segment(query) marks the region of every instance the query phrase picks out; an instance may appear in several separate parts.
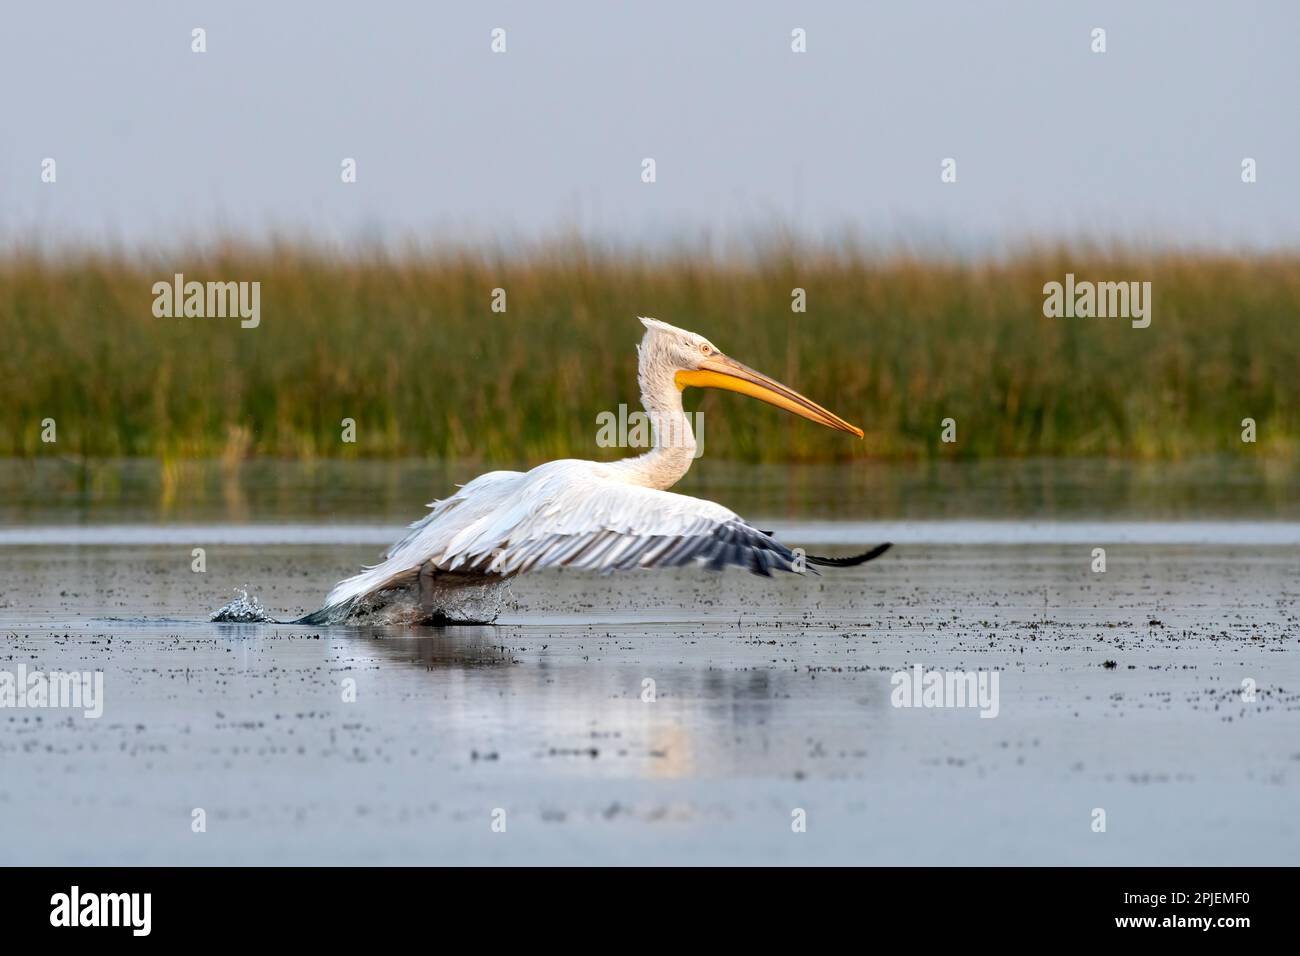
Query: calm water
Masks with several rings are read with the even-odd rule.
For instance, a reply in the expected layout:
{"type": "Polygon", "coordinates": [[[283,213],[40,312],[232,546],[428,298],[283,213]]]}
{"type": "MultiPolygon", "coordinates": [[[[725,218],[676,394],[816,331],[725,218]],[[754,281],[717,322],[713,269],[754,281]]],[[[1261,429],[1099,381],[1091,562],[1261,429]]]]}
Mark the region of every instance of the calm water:
{"type": "Polygon", "coordinates": [[[1300,858],[1300,622],[1300,511],[1283,471],[1214,462],[1174,468],[1033,464],[743,471],[703,462],[693,488],[769,524],[788,540],[831,549],[890,539],[897,547],[873,565],[813,577],[663,572],[597,577],[556,572],[519,580],[514,607],[497,627],[402,630],[213,625],[204,618],[241,586],[285,614],[313,608],[329,585],[375,555],[434,496],[477,470],[412,464],[204,466],[170,472],[147,462],[86,470],[59,463],[0,465],[0,669],[102,671],[105,713],[97,721],[70,710],[0,708],[0,863],[463,863],[690,862],[1178,864],[1239,862],[1294,863],[1300,858]],[[913,667],[999,673],[998,714],[891,706],[892,675],[913,667]],[[1106,547],[1107,572],[1094,573],[1092,548],[1106,547]],[[205,548],[206,571],[192,571],[192,548],[205,548]],[[1092,831],[1097,808],[1106,811],[1106,833],[1092,831]],[[205,813],[207,832],[192,832],[195,810],[205,813]]]}
{"type": "MultiPolygon", "coordinates": [[[[953,518],[1165,520],[1300,520],[1300,463],[1237,458],[1171,463],[1067,461],[953,462],[787,466],[752,466],[701,459],[675,490],[720,501],[747,517],[773,519],[908,521],[953,518]]],[[[385,462],[183,462],[129,461],[82,463],[54,458],[29,461],[0,460],[0,526],[43,523],[168,522],[224,523],[310,521],[407,523],[420,515],[424,504],[493,467],[528,467],[524,465],[409,461],[385,462]]]]}

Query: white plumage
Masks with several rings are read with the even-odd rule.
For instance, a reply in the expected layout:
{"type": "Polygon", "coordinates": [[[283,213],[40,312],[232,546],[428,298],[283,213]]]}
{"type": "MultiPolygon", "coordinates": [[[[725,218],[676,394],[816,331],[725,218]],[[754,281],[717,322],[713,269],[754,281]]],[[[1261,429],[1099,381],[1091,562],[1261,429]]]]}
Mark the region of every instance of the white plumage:
{"type": "Polygon", "coordinates": [[[526,472],[490,472],[465,485],[455,496],[431,503],[431,514],[411,525],[411,532],[387,552],[383,563],[339,584],[329,594],[326,604],[335,605],[358,598],[428,563],[436,571],[509,575],[555,566],[605,571],[677,566],[704,559],[716,568],[732,563],[763,573],[772,567],[788,569],[792,553],[728,509],[712,502],[628,483],[626,468],[578,460],[559,460],[526,472]]]}
{"type": "MultiPolygon", "coordinates": [[[[639,348],[638,376],[644,404],[653,424],[654,444],[645,454],[610,463],[567,459],[546,463],[527,472],[493,471],[474,479],[450,497],[430,504],[430,513],[410,526],[410,532],[390,548],[381,563],[339,583],[327,596],[325,608],[302,620],[306,623],[328,623],[357,618],[409,621],[457,619],[457,602],[467,591],[477,594],[516,574],[555,566],[608,571],[701,564],[716,570],[732,564],[766,576],[772,569],[793,570],[795,553],[720,504],[666,491],[685,473],[695,455],[695,439],[681,403],[681,389],[691,384],[727,388],[753,395],[834,428],[861,434],[859,430],[794,392],[725,357],[703,337],[651,319],[641,319],[648,329],[639,348]],[[395,605],[399,612],[385,616],[375,613],[395,605]]],[[[496,617],[477,608],[470,617],[496,617]]]]}

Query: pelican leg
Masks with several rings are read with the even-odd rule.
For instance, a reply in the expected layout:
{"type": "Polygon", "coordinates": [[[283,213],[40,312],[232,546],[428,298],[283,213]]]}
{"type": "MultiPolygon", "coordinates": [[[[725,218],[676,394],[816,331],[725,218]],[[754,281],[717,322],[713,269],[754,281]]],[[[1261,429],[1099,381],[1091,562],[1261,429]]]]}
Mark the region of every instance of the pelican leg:
{"type": "Polygon", "coordinates": [[[426,561],[420,568],[417,581],[417,601],[420,619],[426,621],[433,619],[441,612],[441,608],[436,605],[436,590],[434,582],[434,568],[432,562],[426,561]]]}

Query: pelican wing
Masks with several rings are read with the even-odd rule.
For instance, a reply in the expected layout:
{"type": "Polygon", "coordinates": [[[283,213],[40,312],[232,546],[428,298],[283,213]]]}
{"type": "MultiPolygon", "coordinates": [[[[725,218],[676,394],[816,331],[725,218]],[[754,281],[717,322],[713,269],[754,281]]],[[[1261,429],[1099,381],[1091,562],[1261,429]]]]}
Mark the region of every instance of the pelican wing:
{"type": "Polygon", "coordinates": [[[597,463],[565,460],[548,463],[527,473],[493,472],[474,480],[449,499],[432,503],[430,514],[412,525],[409,534],[387,551],[384,562],[338,584],[326,599],[333,606],[411,578],[424,566],[447,572],[511,575],[545,567],[568,567],[606,572],[637,568],[670,567],[699,563],[716,570],[732,564],[765,576],[773,569],[792,570],[795,553],[726,508],[713,502],[627,483],[614,467],[597,463]]]}
{"type": "Polygon", "coordinates": [[[612,468],[587,462],[553,462],[529,474],[499,507],[463,527],[446,541],[445,549],[430,558],[437,568],[509,575],[540,568],[560,566],[602,571],[678,566],[698,562],[717,569],[733,564],[766,576],[772,568],[790,570],[794,553],[720,504],[628,483],[612,468]]]}
{"type": "Polygon", "coordinates": [[[791,570],[794,553],[727,509],[710,502],[669,492],[612,482],[592,490],[595,494],[571,498],[564,496],[539,514],[531,515],[499,537],[498,547],[484,553],[481,540],[466,554],[465,561],[488,573],[513,574],[546,567],[561,566],[606,572],[639,568],[674,567],[698,562],[716,570],[732,564],[766,576],[772,568],[791,570]]]}

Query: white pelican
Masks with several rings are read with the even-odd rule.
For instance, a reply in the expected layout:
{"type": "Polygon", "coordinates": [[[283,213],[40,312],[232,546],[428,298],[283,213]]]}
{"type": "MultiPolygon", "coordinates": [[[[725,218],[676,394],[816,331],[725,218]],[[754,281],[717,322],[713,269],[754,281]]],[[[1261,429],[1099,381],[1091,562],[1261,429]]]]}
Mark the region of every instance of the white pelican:
{"type": "Polygon", "coordinates": [[[323,608],[295,623],[478,623],[494,621],[500,609],[500,588],[514,574],[554,566],[605,571],[702,564],[713,570],[733,564],[765,576],[773,569],[801,572],[808,565],[849,566],[876,558],[888,544],[851,558],[802,557],[720,504],[667,491],[687,472],[695,455],[696,441],[681,400],[687,386],[722,388],[754,397],[831,428],[863,437],[863,431],[789,388],[728,357],[702,336],[654,319],[641,318],[646,330],[638,349],[638,377],[642,402],[652,424],[653,444],[647,453],[609,463],[567,459],[542,464],[527,472],[493,471],[474,479],[449,498],[431,503],[429,514],[411,525],[409,533],[390,548],[381,562],[334,586],[323,608]]]}

